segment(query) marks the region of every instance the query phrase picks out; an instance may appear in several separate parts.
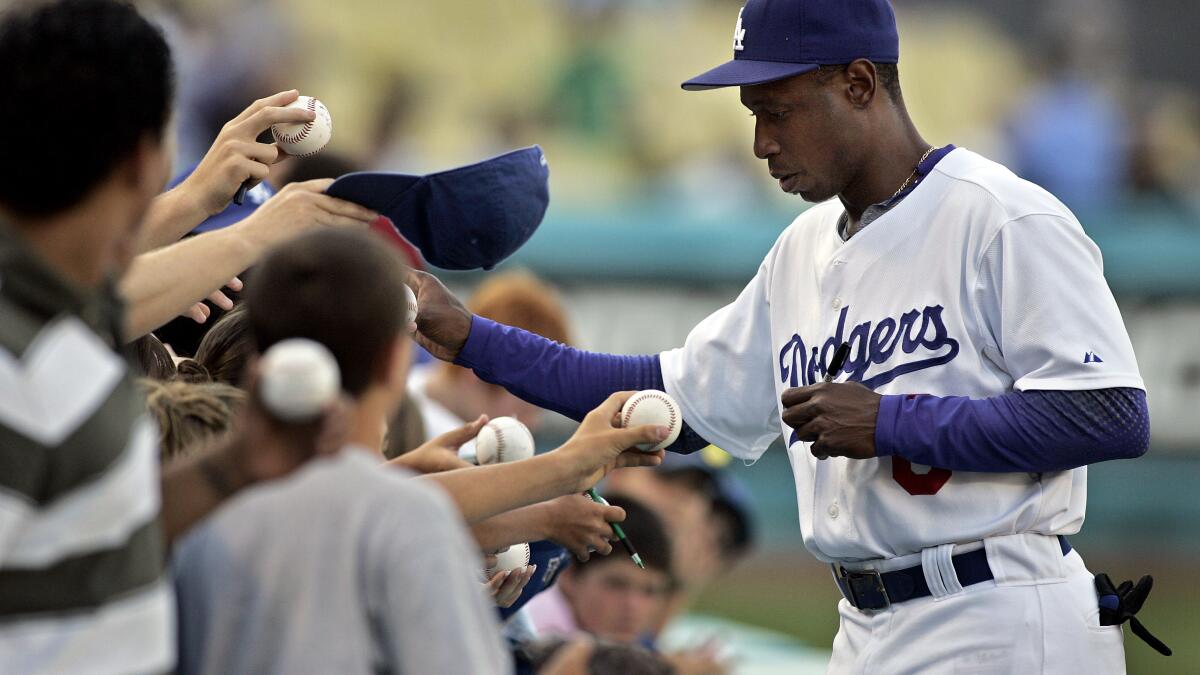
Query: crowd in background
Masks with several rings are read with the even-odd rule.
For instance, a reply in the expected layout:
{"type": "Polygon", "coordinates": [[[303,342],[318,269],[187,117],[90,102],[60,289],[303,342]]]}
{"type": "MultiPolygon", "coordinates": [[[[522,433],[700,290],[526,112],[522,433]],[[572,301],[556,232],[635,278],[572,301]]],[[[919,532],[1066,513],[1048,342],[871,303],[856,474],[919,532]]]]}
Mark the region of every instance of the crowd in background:
{"type": "MultiPolygon", "coordinates": [[[[684,205],[697,212],[732,211],[757,202],[776,203],[783,198],[760,174],[744,141],[750,118],[739,119],[737,106],[685,100],[677,85],[692,64],[723,58],[739,0],[596,0],[584,2],[425,3],[412,7],[383,2],[357,2],[354,12],[330,12],[324,3],[309,0],[225,1],[214,3],[146,3],[165,16],[181,58],[182,159],[196,159],[241,98],[228,95],[297,86],[317,94],[329,105],[337,124],[335,147],[365,167],[422,173],[531,143],[542,143],[555,168],[553,186],[557,201],[589,210],[636,198],[684,205]],[[449,32],[472,39],[448,46],[449,32]]],[[[1164,210],[1194,217],[1200,207],[1200,83],[1136,60],[1130,24],[1144,14],[1170,26],[1167,4],[1136,5],[1112,0],[1066,0],[1027,8],[1018,27],[1002,25],[991,8],[965,3],[898,2],[896,9],[906,39],[900,62],[909,108],[934,141],[968,147],[999,160],[1063,198],[1073,210],[1086,214],[1126,208],[1164,210]]],[[[1183,33],[1157,34],[1161,49],[1183,50],[1183,33]]]]}

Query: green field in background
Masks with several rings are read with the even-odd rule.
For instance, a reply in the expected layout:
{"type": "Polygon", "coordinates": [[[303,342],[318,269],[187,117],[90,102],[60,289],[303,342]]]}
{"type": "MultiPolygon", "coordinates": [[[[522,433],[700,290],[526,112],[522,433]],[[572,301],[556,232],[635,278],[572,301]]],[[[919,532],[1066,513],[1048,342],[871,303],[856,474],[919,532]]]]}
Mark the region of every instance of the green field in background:
{"type": "MultiPolygon", "coordinates": [[[[802,551],[793,556],[786,554],[763,555],[747,561],[701,597],[695,609],[700,612],[771,629],[794,636],[813,646],[828,649],[837,628],[836,602],[839,598],[828,569],[802,551]]],[[[1089,569],[1108,572],[1115,581],[1149,572],[1155,577],[1155,588],[1139,616],[1150,630],[1174,650],[1173,657],[1162,657],[1126,630],[1127,671],[1132,675],[1192,675],[1200,672],[1200,642],[1196,638],[1200,625],[1200,581],[1195,578],[1200,562],[1179,560],[1169,561],[1125,558],[1119,559],[1087,557],[1089,569]]]]}

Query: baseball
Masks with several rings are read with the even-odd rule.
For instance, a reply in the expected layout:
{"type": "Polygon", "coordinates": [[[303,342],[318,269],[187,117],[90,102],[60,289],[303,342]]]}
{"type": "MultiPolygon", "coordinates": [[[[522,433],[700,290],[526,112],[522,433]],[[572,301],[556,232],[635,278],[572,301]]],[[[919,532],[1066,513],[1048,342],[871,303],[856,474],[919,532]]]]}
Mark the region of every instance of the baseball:
{"type": "Polygon", "coordinates": [[[332,132],[332,121],[328,110],[322,102],[310,96],[299,96],[296,100],[285,107],[292,108],[305,108],[316,112],[315,120],[303,124],[297,123],[282,123],[271,126],[272,135],[279,149],[289,155],[304,157],[314,155],[322,150],[331,138],[332,132]]]}
{"type": "Polygon", "coordinates": [[[630,397],[622,407],[620,418],[622,428],[646,425],[659,425],[668,427],[670,431],[666,439],[655,445],[644,443],[635,446],[643,452],[654,452],[670,445],[678,438],[682,425],[682,418],[678,405],[674,399],[664,392],[656,390],[643,390],[630,397]]]}
{"type": "Polygon", "coordinates": [[[495,555],[497,559],[495,565],[487,568],[485,573],[488,578],[501,571],[521,569],[529,564],[531,552],[528,543],[522,543],[513,545],[495,555]]]}
{"type": "Polygon", "coordinates": [[[406,325],[414,323],[417,319],[418,307],[417,299],[413,290],[408,285],[404,285],[407,303],[406,320],[406,325]]]}
{"type": "Polygon", "coordinates": [[[260,376],[259,395],[267,409],[280,419],[296,422],[312,419],[337,398],[341,387],[339,370],[334,356],[321,344],[302,338],[294,338],[279,342],[268,349],[259,362],[260,376]]]}
{"type": "Polygon", "coordinates": [[[525,425],[513,417],[499,417],[489,421],[480,431],[475,440],[476,462],[481,465],[510,462],[529,458],[533,456],[535,447],[534,440],[531,433],[525,425]]]}

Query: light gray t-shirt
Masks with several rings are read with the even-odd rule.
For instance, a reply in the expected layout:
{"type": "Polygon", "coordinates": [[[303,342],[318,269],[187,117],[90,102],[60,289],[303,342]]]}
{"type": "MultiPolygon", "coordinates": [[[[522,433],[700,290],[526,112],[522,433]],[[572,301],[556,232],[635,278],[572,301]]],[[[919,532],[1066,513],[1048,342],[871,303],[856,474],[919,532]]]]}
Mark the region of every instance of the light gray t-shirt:
{"type": "Polygon", "coordinates": [[[510,673],[512,660],[499,638],[497,616],[476,576],[479,556],[450,500],[436,488],[409,477],[413,475],[387,466],[361,448],[349,448],[334,456],[313,460],[290,476],[251,489],[229,501],[178,544],[173,561],[180,617],[179,673],[244,673],[510,673]]]}

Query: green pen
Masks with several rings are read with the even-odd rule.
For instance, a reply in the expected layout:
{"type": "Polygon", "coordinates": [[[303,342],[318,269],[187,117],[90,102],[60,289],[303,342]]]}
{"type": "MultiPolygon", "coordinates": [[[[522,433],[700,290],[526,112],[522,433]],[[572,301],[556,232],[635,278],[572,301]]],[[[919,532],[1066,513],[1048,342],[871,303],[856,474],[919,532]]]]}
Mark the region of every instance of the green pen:
{"type": "MultiPolygon", "coordinates": [[[[628,553],[635,564],[642,569],[646,568],[641,558],[625,534],[619,523],[609,523],[612,529],[621,543],[628,553]]],[[[588,496],[595,502],[607,506],[609,505],[607,501],[596,492],[594,488],[589,488],[587,491],[588,496]]]]}

